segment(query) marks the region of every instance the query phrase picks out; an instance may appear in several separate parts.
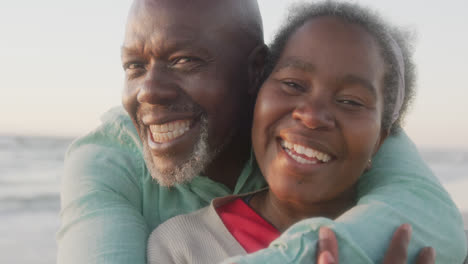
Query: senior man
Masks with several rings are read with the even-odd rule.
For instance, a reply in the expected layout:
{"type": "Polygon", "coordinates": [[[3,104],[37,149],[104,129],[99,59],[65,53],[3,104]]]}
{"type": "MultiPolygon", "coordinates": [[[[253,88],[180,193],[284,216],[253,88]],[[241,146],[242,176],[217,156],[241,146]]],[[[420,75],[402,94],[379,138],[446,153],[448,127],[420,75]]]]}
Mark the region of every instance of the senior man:
{"type": "MultiPolygon", "coordinates": [[[[172,216],[193,211],[207,205],[213,197],[256,190],[266,185],[251,155],[250,134],[252,110],[266,52],[263,40],[262,23],[257,3],[253,0],[135,0],[130,12],[122,52],[122,64],[126,74],[123,104],[126,112],[119,108],[111,110],[104,116],[102,125],[92,132],[74,142],[68,150],[61,193],[61,226],[58,236],[58,263],[146,263],[146,244],[149,233],[158,225],[172,216]]],[[[299,225],[307,238],[313,240],[318,237],[318,227],[326,224],[334,229],[337,234],[342,261],[365,256],[371,261],[382,258],[384,249],[380,255],[366,256],[367,250],[375,247],[385,249],[395,228],[405,222],[413,224],[413,242],[409,247],[410,260],[414,258],[418,249],[428,243],[436,249],[439,259],[446,261],[459,260],[466,249],[459,213],[447,194],[420,159],[413,144],[403,133],[387,140],[374,162],[374,168],[363,176],[359,188],[358,206],[350,211],[354,216],[376,218],[371,225],[356,221],[337,223],[316,219],[308,219],[307,225],[299,225]],[[400,199],[399,192],[414,196],[411,205],[400,199]],[[448,251],[446,242],[453,246],[448,251]]],[[[260,256],[260,263],[284,263],[288,260],[309,262],[315,255],[314,249],[304,253],[293,246],[284,246],[260,256]]],[[[281,245],[298,241],[278,241],[281,245]]]]}

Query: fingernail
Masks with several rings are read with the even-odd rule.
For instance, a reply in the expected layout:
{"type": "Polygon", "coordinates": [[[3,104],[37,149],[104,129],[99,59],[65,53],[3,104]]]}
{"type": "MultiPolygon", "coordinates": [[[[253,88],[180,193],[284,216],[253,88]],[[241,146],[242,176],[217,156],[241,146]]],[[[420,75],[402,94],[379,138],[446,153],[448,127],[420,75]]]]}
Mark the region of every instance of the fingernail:
{"type": "Polygon", "coordinates": [[[335,262],[335,259],[334,258],[330,252],[326,251],[325,253],[324,251],[324,256],[327,263],[332,264],[336,263],[335,262]]]}
{"type": "Polygon", "coordinates": [[[329,239],[330,237],[330,232],[329,234],[330,230],[329,229],[325,227],[321,227],[319,230],[319,238],[320,240],[329,239]]]}
{"type": "Polygon", "coordinates": [[[431,258],[435,259],[436,255],[436,254],[435,250],[431,247],[426,247],[425,250],[427,251],[431,258]]]}
{"type": "Polygon", "coordinates": [[[402,227],[406,232],[406,234],[408,238],[409,241],[412,233],[412,226],[409,224],[403,224],[402,227]]]}

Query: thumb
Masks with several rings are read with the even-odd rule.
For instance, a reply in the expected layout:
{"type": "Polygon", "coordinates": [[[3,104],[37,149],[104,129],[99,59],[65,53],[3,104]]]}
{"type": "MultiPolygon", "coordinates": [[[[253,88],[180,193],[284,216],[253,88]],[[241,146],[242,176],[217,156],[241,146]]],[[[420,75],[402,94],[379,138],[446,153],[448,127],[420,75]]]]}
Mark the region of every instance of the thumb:
{"type": "Polygon", "coordinates": [[[330,228],[322,226],[319,230],[319,236],[317,256],[317,263],[321,263],[319,261],[321,257],[325,263],[338,263],[338,244],[337,239],[334,233],[330,228]]]}
{"type": "Polygon", "coordinates": [[[332,255],[329,251],[324,251],[320,253],[317,264],[338,264],[335,260],[332,255]]]}

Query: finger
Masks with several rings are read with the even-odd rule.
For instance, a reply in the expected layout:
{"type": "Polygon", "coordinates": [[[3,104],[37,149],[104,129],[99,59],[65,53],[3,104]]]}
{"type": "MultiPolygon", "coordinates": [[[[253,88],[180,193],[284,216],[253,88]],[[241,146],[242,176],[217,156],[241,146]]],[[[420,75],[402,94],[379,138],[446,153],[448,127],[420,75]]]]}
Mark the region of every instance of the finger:
{"type": "Polygon", "coordinates": [[[318,252],[317,256],[320,258],[323,252],[328,252],[335,261],[331,263],[338,263],[338,243],[336,237],[334,233],[330,228],[326,227],[321,227],[319,230],[319,237],[318,252]]]}
{"type": "Polygon", "coordinates": [[[394,233],[391,241],[387,250],[383,263],[386,264],[402,264],[406,263],[407,257],[407,249],[410,241],[412,229],[409,224],[404,224],[397,228],[397,229],[394,233]]]}
{"type": "Polygon", "coordinates": [[[426,248],[421,249],[418,255],[417,259],[416,264],[435,264],[436,253],[435,250],[431,247],[424,247],[426,248]]]}
{"type": "Polygon", "coordinates": [[[324,251],[319,254],[319,258],[318,259],[317,264],[338,264],[335,260],[332,255],[329,251],[324,251]]]}

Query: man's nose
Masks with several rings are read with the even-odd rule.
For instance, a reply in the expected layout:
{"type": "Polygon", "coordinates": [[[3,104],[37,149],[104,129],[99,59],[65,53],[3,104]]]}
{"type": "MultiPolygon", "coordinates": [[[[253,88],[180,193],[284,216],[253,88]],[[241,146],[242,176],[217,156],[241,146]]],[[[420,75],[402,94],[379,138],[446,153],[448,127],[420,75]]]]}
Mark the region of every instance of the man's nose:
{"type": "Polygon", "coordinates": [[[299,105],[296,108],[293,112],[293,119],[300,121],[305,127],[312,129],[332,129],[335,125],[335,119],[331,105],[320,98],[309,100],[305,100],[299,105]]]}
{"type": "Polygon", "coordinates": [[[171,72],[162,65],[153,65],[148,71],[143,82],[141,87],[138,92],[137,99],[140,103],[145,103],[157,105],[158,104],[169,104],[175,100],[179,96],[178,87],[174,80],[175,80],[171,72]]]}

